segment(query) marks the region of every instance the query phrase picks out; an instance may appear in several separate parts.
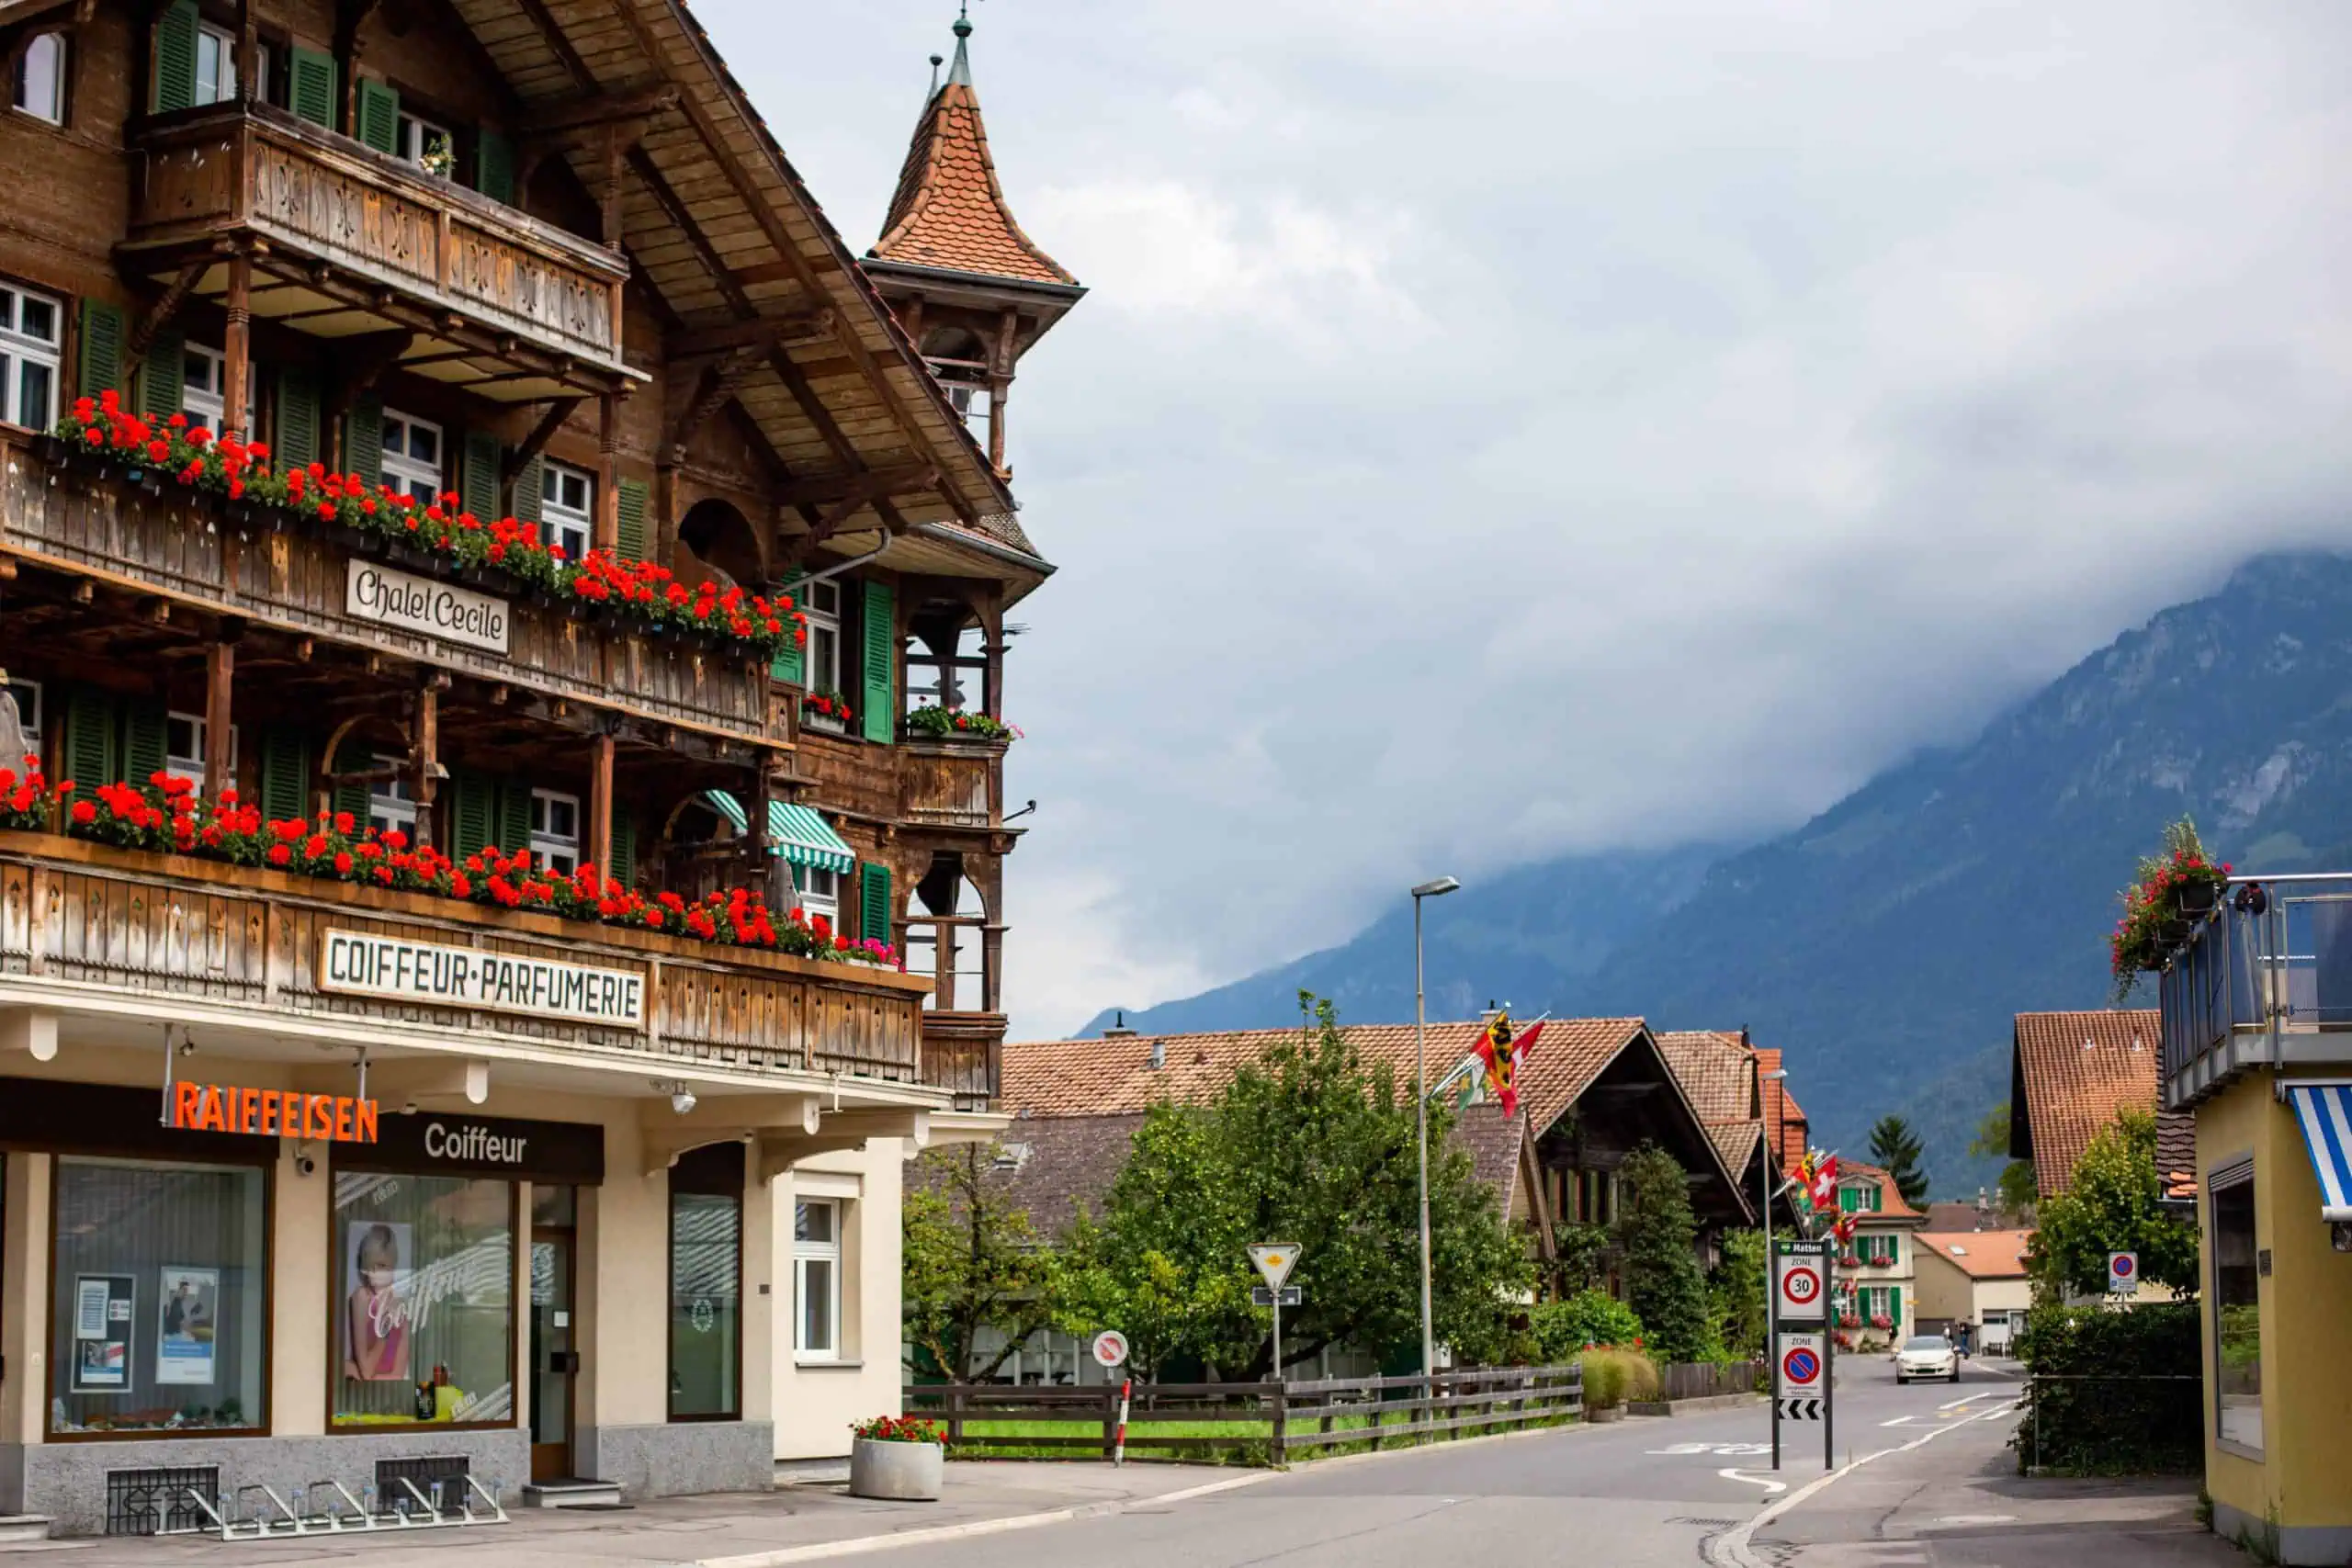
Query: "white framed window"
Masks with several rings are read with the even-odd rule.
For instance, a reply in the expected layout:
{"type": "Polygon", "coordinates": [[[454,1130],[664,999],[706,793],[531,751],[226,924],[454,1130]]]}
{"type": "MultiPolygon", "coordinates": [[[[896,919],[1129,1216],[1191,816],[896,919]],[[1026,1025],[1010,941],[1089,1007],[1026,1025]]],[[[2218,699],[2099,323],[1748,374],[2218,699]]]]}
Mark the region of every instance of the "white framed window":
{"type": "Polygon", "coordinates": [[[397,491],[430,504],[443,492],[443,432],[440,424],[387,409],[382,416],[381,482],[397,491]]]}
{"type": "Polygon", "coordinates": [[[0,284],[0,419],[31,429],[44,430],[53,423],[59,372],[62,307],[56,299],[0,284]]]}
{"type": "Polygon", "coordinates": [[[197,31],[194,101],[197,105],[210,105],[232,100],[237,95],[235,35],[224,29],[200,23],[197,31]]]}
{"type": "Polygon", "coordinates": [[[37,35],[26,47],[15,73],[13,106],[17,110],[53,124],[62,124],[64,103],[66,42],[62,33],[47,32],[37,35]]]}
{"type": "Polygon", "coordinates": [[[532,793],[530,814],[530,847],[535,863],[563,875],[571,875],[579,866],[581,807],[578,795],[535,789],[532,793]]]}
{"type": "MultiPolygon", "coordinates": [[[[174,711],[167,714],[165,773],[184,780],[200,791],[205,780],[207,722],[201,715],[174,711]]],[[[232,724],[230,739],[230,763],[232,773],[235,765],[238,732],[232,724]]]]}
{"type": "Polygon", "coordinates": [[[793,1255],[797,1356],[804,1359],[836,1359],[841,1356],[842,1229],[842,1203],[829,1200],[804,1200],[797,1202],[793,1255]]]}
{"type": "MultiPolygon", "coordinates": [[[[413,839],[416,821],[416,807],[409,778],[403,773],[390,778],[374,780],[369,783],[368,825],[380,834],[396,829],[413,839]]],[[[379,753],[373,757],[373,766],[378,769],[406,767],[407,758],[379,753]]]]}
{"type": "Polygon", "coordinates": [[[946,380],[941,383],[950,406],[966,423],[977,444],[985,451],[989,449],[990,423],[992,417],[992,393],[988,386],[962,380],[946,380]]]}
{"type": "Polygon", "coordinates": [[[404,111],[399,115],[396,124],[395,150],[399,157],[421,168],[446,175],[454,158],[455,141],[451,131],[443,126],[404,111]]]}
{"type": "Polygon", "coordinates": [[[833,870],[810,866],[794,865],[793,874],[800,907],[811,919],[820,915],[838,928],[841,874],[833,870]]]}
{"type": "Polygon", "coordinates": [[[586,555],[593,534],[595,497],[595,479],[582,469],[548,460],[541,467],[541,510],[543,539],[548,546],[562,547],[568,559],[577,560],[586,555]]]}
{"type": "MultiPolygon", "coordinates": [[[[10,679],[7,683],[7,691],[16,701],[21,729],[37,754],[40,742],[42,717],[42,687],[40,682],[27,679],[10,679]]],[[[0,759],[0,765],[9,765],[6,759],[0,759]]]]}
{"type": "MultiPolygon", "coordinates": [[[[182,407],[193,423],[201,424],[216,434],[225,429],[225,354],[220,350],[191,342],[184,345],[182,407]]],[[[249,374],[241,429],[249,434],[254,429],[254,378],[249,374]]]]}
{"type": "Polygon", "coordinates": [[[796,597],[807,618],[806,678],[808,691],[839,691],[841,679],[841,584],[836,581],[811,582],[796,597]]]}

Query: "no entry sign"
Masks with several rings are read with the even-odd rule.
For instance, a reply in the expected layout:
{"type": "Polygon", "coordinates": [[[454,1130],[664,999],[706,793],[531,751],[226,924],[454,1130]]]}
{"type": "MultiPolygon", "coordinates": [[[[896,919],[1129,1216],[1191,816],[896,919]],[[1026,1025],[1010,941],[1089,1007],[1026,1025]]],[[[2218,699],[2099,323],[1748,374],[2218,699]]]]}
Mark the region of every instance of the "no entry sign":
{"type": "Polygon", "coordinates": [[[1128,1345],[1125,1336],[1116,1330],[1103,1330],[1096,1337],[1091,1347],[1093,1358],[1105,1369],[1115,1369],[1125,1361],[1128,1352],[1128,1345]]]}
{"type": "Polygon", "coordinates": [[[1818,1394],[1824,1387],[1825,1354],[1821,1334],[1782,1334],[1778,1341],[1776,1369],[1777,1393],[1781,1397],[1818,1394]]]}

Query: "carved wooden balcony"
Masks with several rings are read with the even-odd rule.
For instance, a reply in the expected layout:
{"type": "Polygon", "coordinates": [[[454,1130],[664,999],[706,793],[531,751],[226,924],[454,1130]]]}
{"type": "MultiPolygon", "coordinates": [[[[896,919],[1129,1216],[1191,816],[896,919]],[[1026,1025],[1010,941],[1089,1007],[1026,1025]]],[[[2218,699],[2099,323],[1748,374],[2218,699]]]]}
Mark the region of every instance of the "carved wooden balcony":
{"type": "Polygon", "coordinates": [[[956,1110],[987,1111],[1001,1089],[1001,1045],[1008,1029],[1008,1019],[1002,1012],[927,1010],[922,1015],[925,1084],[954,1092],[956,1110]]]}
{"type": "Polygon", "coordinates": [[[910,739],[900,745],[904,820],[910,825],[986,829],[1001,824],[1001,784],[1005,743],[989,741],[947,741],[910,739]]]}
{"type": "Polygon", "coordinates": [[[243,247],[253,258],[252,312],[256,321],[278,320],[315,336],[390,344],[392,359],[413,363],[420,373],[506,401],[528,401],[607,390],[633,378],[621,362],[622,289],[630,269],[617,253],[266,104],[225,103],[154,118],[135,142],[141,160],[128,237],[118,251],[125,269],[215,299],[230,288],[229,253],[243,247]]]}
{"type": "Polygon", "coordinates": [[[962,1039],[931,1060],[922,979],[888,970],[819,963],[668,936],[182,857],[121,850],[48,834],[0,831],[0,995],[20,1004],[309,1034],[531,1054],[550,1047],[643,1062],[649,1071],[691,1066],[761,1073],[842,1075],[870,1081],[943,1088],[972,1100],[983,1071],[962,1039]],[[636,1024],[586,1022],[537,1011],[444,1005],[426,996],[374,994],[336,983],[324,956],[327,931],[635,976],[643,998],[636,1024]]]}

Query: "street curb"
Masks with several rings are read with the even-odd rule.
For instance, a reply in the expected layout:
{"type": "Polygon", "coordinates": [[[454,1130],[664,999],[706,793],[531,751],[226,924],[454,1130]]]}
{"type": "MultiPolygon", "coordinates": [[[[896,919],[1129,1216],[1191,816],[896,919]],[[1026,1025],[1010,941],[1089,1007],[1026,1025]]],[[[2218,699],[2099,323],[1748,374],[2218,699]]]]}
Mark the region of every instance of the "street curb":
{"type": "Polygon", "coordinates": [[[1693,1397],[1676,1401],[1629,1402],[1626,1407],[1630,1415],[1636,1416],[1669,1418],[1679,1416],[1741,1408],[1762,1404],[1765,1396],[1750,1393],[1693,1397]]]}
{"type": "Polygon", "coordinates": [[[1113,1516],[1134,1509],[1188,1500],[1270,1480],[1279,1472],[1268,1471],[1230,1477],[1159,1495],[1086,1505],[985,1520],[845,1539],[764,1551],[697,1560],[693,1568],[766,1568],[1034,1529],[1064,1522],[1113,1516]]]}
{"type": "Polygon", "coordinates": [[[1566,1421],[1551,1426],[1414,1444],[1398,1448],[1295,1461],[1265,1474],[1318,1473],[1329,1469],[1351,1463],[1393,1459],[1487,1443],[1530,1438],[1587,1429],[1588,1421],[1566,1421]]]}

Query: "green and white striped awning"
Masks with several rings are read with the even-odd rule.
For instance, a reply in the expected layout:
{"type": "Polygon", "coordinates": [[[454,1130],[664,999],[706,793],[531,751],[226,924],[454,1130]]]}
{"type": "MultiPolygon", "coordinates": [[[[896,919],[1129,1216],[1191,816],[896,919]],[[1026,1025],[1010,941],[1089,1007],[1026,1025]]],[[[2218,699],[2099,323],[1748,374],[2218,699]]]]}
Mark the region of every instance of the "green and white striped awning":
{"type": "MultiPolygon", "coordinates": [[[[768,835],[791,864],[847,874],[854,868],[855,854],[814,809],[801,805],[770,800],[768,835]]],[[[739,834],[748,831],[748,821],[741,801],[725,791],[706,791],[706,800],[739,834]]]]}

